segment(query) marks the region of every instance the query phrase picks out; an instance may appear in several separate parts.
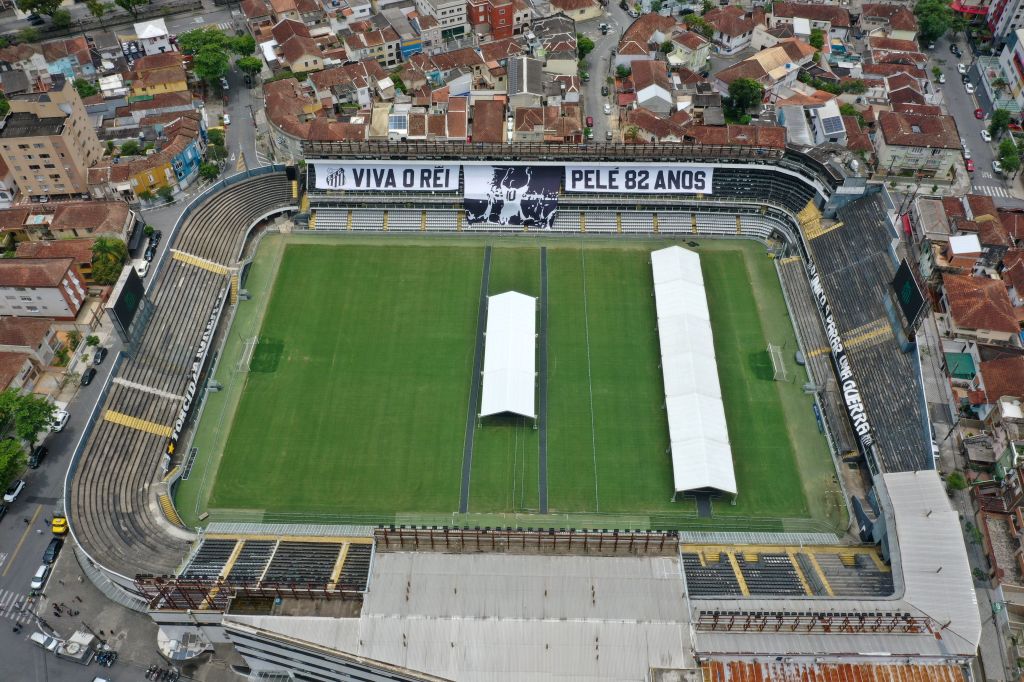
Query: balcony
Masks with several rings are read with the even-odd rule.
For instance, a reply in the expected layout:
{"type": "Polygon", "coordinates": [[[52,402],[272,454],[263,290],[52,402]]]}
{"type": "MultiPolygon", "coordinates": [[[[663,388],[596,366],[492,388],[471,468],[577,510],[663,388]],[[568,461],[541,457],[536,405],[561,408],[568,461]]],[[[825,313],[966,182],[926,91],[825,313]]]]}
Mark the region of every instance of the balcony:
{"type": "Polygon", "coordinates": [[[993,56],[979,56],[976,60],[975,67],[982,85],[982,89],[992,105],[991,110],[999,108],[1006,109],[1017,119],[1023,109],[1020,102],[1022,93],[1018,92],[1015,96],[1008,85],[1014,81],[1005,74],[998,58],[993,56]]]}

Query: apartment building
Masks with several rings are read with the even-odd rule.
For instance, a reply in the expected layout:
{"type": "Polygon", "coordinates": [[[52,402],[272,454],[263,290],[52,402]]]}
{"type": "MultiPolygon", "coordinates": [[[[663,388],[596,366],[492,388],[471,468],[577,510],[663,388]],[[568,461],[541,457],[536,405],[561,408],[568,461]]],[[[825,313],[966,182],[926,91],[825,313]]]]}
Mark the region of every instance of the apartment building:
{"type": "Polygon", "coordinates": [[[74,259],[69,257],[45,259],[0,259],[0,315],[13,315],[35,317],[48,317],[60,320],[70,320],[75,319],[86,297],[85,285],[74,263],[74,259]]]}
{"type": "Polygon", "coordinates": [[[55,78],[55,89],[48,92],[19,95],[10,99],[10,111],[0,127],[0,157],[12,172],[15,181],[23,194],[34,199],[46,197],[62,198],[88,193],[88,168],[103,156],[103,148],[90,123],[80,97],[71,84],[62,78],[55,78]]]}
{"type": "Polygon", "coordinates": [[[467,0],[415,0],[416,10],[422,14],[434,17],[440,25],[442,41],[446,41],[460,37],[466,33],[468,29],[467,0]]]}

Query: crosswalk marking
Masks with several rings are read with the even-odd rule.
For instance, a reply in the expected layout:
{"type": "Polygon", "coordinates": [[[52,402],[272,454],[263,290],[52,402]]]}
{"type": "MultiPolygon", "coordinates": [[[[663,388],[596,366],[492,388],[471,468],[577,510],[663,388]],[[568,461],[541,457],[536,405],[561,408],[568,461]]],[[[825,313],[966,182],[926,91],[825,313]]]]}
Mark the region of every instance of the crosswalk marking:
{"type": "Polygon", "coordinates": [[[1001,186],[978,185],[973,188],[975,192],[991,196],[1008,198],[1012,196],[1006,188],[1001,186]]]}
{"type": "Polygon", "coordinates": [[[8,590],[0,590],[0,618],[7,619],[24,625],[30,623],[33,619],[32,615],[22,610],[27,599],[26,595],[8,590]]]}
{"type": "Polygon", "coordinates": [[[233,24],[230,22],[222,22],[217,24],[217,28],[222,31],[226,31],[233,30],[233,24]]]}

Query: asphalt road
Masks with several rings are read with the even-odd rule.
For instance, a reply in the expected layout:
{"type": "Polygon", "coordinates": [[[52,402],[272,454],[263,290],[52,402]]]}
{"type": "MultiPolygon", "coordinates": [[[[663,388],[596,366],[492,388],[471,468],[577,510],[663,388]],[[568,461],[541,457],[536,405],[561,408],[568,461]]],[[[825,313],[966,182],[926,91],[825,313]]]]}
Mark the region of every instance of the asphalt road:
{"type": "MultiPolygon", "coordinates": [[[[960,136],[966,141],[976,168],[974,172],[970,174],[974,191],[995,197],[997,202],[1010,197],[1005,178],[994,173],[992,169],[992,162],[996,157],[996,143],[985,143],[981,137],[980,132],[987,127],[991,111],[986,111],[986,120],[975,119],[974,110],[980,107],[977,96],[968,94],[958,72],[958,63],[971,64],[973,59],[969,47],[962,41],[958,42],[963,57],[958,58],[950,52],[950,41],[944,37],[937,43],[928,67],[928,77],[932,77],[931,68],[938,65],[946,79],[946,84],[939,85],[933,81],[933,86],[942,91],[946,109],[955,119],[960,136]]],[[[971,79],[976,86],[978,81],[971,79]]]]}
{"type": "Polygon", "coordinates": [[[612,77],[614,59],[610,52],[617,47],[623,30],[628,27],[632,20],[615,4],[609,4],[601,18],[577,23],[577,31],[591,38],[596,46],[586,59],[590,81],[582,84],[582,99],[584,119],[588,116],[592,116],[594,120],[593,131],[595,143],[606,141],[606,132],[614,127],[610,123],[610,115],[604,114],[603,109],[605,103],[613,102],[613,95],[605,96],[601,95],[601,87],[609,84],[607,78],[612,77]],[[600,23],[607,23],[609,27],[608,35],[603,35],[600,29],[600,23]]]}

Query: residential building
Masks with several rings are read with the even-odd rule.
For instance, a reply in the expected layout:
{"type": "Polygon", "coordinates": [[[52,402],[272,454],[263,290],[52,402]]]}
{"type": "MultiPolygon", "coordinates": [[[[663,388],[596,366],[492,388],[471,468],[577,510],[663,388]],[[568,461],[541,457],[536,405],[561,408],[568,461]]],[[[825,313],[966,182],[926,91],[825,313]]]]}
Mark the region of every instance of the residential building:
{"type": "MultiPolygon", "coordinates": [[[[39,46],[25,43],[0,48],[0,71],[6,72],[13,71],[24,73],[29,82],[29,86],[25,91],[49,89],[52,84],[47,62],[39,46]]],[[[14,92],[6,91],[9,97],[14,92]]]]}
{"type": "Polygon", "coordinates": [[[997,69],[997,78],[1001,78],[1006,85],[998,91],[991,86],[992,79],[982,77],[982,84],[994,107],[1008,109],[1017,119],[1024,110],[1024,28],[1019,28],[1006,35],[1004,44],[995,63],[990,60],[986,66],[997,69]]]}
{"type": "MultiPolygon", "coordinates": [[[[630,110],[625,114],[622,127],[625,132],[625,142],[648,143],[660,142],[681,143],[684,138],[685,124],[676,121],[676,116],[668,118],[646,108],[641,107],[630,110]]],[[[689,115],[679,111],[680,116],[688,119],[689,115]]]]}
{"type": "Polygon", "coordinates": [[[883,35],[902,40],[916,40],[918,27],[917,19],[909,7],[901,4],[891,4],[863,3],[859,23],[862,32],[873,35],[883,35]]]}
{"type": "Polygon", "coordinates": [[[712,38],[720,54],[733,55],[749,46],[755,26],[764,24],[764,13],[759,7],[749,12],[736,5],[729,5],[724,7],[715,8],[703,15],[704,20],[711,25],[714,30],[712,38]]]}
{"type": "Polygon", "coordinates": [[[549,3],[555,13],[561,13],[575,21],[584,21],[601,17],[603,12],[603,8],[599,0],[549,0],[549,3]]]}
{"type": "Polygon", "coordinates": [[[17,244],[16,257],[20,259],[56,259],[71,258],[86,284],[93,284],[92,273],[92,248],[95,238],[81,238],[77,239],[60,239],[41,241],[27,241],[17,244]]]}
{"type": "Polygon", "coordinates": [[[268,0],[243,0],[240,4],[240,8],[246,20],[246,24],[249,31],[254,36],[259,33],[264,29],[268,29],[274,25],[273,12],[268,0]]]}
{"type": "Polygon", "coordinates": [[[525,0],[468,0],[468,21],[474,26],[474,31],[478,33],[489,32],[493,40],[502,40],[521,33],[531,25],[532,10],[525,0]]]}
{"type": "Polygon", "coordinates": [[[838,5],[789,2],[782,1],[773,3],[766,17],[769,27],[792,26],[795,19],[807,19],[811,28],[820,30],[829,38],[835,38],[845,42],[849,41],[852,24],[849,11],[845,8],[838,5]]]}
{"type": "Polygon", "coordinates": [[[147,97],[168,93],[188,92],[187,73],[182,64],[182,56],[176,52],[165,52],[146,56],[136,60],[131,77],[130,90],[132,98],[147,97]]]}
{"type": "Polygon", "coordinates": [[[523,107],[533,108],[539,107],[542,103],[544,92],[544,77],[541,61],[528,56],[519,56],[509,59],[507,67],[508,73],[508,84],[507,88],[510,110],[514,112],[523,107]]]}
{"type": "Polygon", "coordinates": [[[0,157],[0,209],[5,209],[10,207],[18,193],[17,183],[13,173],[4,160],[0,157]]]}
{"type": "Polygon", "coordinates": [[[0,352],[0,390],[12,389],[25,393],[33,392],[39,377],[39,371],[32,361],[30,354],[22,352],[0,352]]]}
{"type": "Polygon", "coordinates": [[[57,329],[52,319],[20,316],[0,316],[0,352],[28,354],[39,367],[46,367],[52,362],[54,355],[63,345],[57,335],[57,329]]]}
{"type": "Polygon", "coordinates": [[[825,102],[822,106],[810,108],[808,112],[810,117],[814,145],[831,144],[846,145],[847,139],[845,126],[836,100],[832,99],[825,102]]]}
{"type": "Polygon", "coordinates": [[[463,36],[469,28],[469,18],[467,12],[467,4],[465,0],[415,0],[416,9],[420,14],[432,16],[440,25],[441,33],[441,40],[445,42],[463,36]]]}
{"type": "MultiPolygon", "coordinates": [[[[389,76],[375,59],[365,59],[356,63],[326,69],[310,74],[308,81],[313,88],[315,99],[325,105],[329,104],[335,113],[341,113],[354,107],[368,109],[375,99],[392,99],[394,95],[394,88],[381,88],[389,76]]],[[[318,109],[305,107],[304,115],[313,116],[318,109]]],[[[410,82],[406,80],[406,87],[413,87],[410,82]]]]}
{"type": "Polygon", "coordinates": [[[665,17],[655,13],[642,14],[621,35],[614,60],[617,66],[630,66],[634,60],[641,59],[647,60],[657,58],[660,52],[661,45],[669,39],[677,25],[676,20],[672,17],[665,17]]]}
{"type": "Polygon", "coordinates": [[[317,0],[269,0],[274,20],[278,22],[288,19],[302,23],[308,26],[314,26],[327,21],[323,8],[317,0]]]}
{"type": "Polygon", "coordinates": [[[145,55],[153,55],[175,51],[175,47],[170,43],[170,36],[163,18],[157,18],[133,24],[137,42],[142,46],[145,55]]]}
{"type": "Polygon", "coordinates": [[[382,29],[367,32],[351,34],[343,37],[343,42],[350,59],[357,60],[372,58],[386,68],[393,68],[401,62],[402,56],[402,42],[397,32],[389,26],[382,29]]]}
{"type": "Polygon", "coordinates": [[[50,76],[60,75],[69,80],[80,79],[91,80],[96,77],[96,69],[93,63],[89,45],[84,35],[73,38],[61,39],[44,42],[40,47],[47,64],[47,70],[50,76]]]}
{"type": "Polygon", "coordinates": [[[946,313],[941,322],[950,335],[957,338],[974,340],[983,343],[1020,346],[1020,327],[1004,283],[1001,279],[963,275],[945,274],[942,279],[943,288],[942,303],[946,313]]]}
{"type": "Polygon", "coordinates": [[[271,30],[273,37],[277,44],[274,50],[279,66],[293,72],[302,73],[323,69],[323,54],[316,41],[312,39],[309,29],[305,24],[293,19],[285,19],[278,22],[271,30]]]}
{"type": "Polygon", "coordinates": [[[66,197],[88,193],[88,168],[102,157],[103,149],[87,116],[80,97],[69,81],[60,78],[60,87],[48,92],[20,95],[9,99],[10,110],[0,130],[0,157],[13,172],[15,181],[23,195],[33,198],[45,197],[66,197]]]}
{"type": "Polygon", "coordinates": [[[544,73],[570,75],[578,72],[578,62],[575,21],[562,14],[557,14],[546,17],[535,19],[531,31],[535,38],[530,44],[531,56],[542,59],[544,73]]]}
{"type": "Polygon", "coordinates": [[[878,171],[886,175],[900,175],[915,173],[925,177],[951,177],[961,158],[960,136],[953,117],[944,115],[913,114],[883,111],[878,114],[878,129],[874,138],[878,171]]]}
{"type": "Polygon", "coordinates": [[[496,100],[479,100],[474,103],[471,133],[471,142],[500,144],[505,141],[504,135],[506,127],[505,112],[505,107],[503,102],[496,100]]]}
{"type": "Polygon", "coordinates": [[[303,158],[301,143],[309,138],[311,123],[323,109],[322,101],[314,97],[303,88],[295,78],[288,78],[264,84],[265,108],[272,132],[270,138],[278,159],[298,159],[303,158]]]}
{"type": "Polygon", "coordinates": [[[33,317],[48,317],[59,320],[75,319],[86,297],[85,286],[72,258],[31,259],[0,259],[0,315],[13,315],[33,317]]]}
{"type": "Polygon", "coordinates": [[[787,39],[774,47],[768,48],[717,73],[713,81],[717,90],[724,95],[728,93],[729,85],[736,80],[743,78],[757,81],[764,87],[766,94],[771,95],[784,86],[790,86],[796,82],[801,68],[811,63],[815,50],[808,44],[796,39],[787,39]]]}
{"type": "Polygon", "coordinates": [[[666,114],[672,111],[674,100],[672,82],[668,74],[666,63],[662,61],[640,60],[633,63],[631,78],[635,89],[636,102],[639,107],[645,108],[657,114],[666,114]]]}
{"type": "Polygon", "coordinates": [[[666,58],[670,66],[674,69],[684,68],[697,73],[703,72],[707,69],[711,51],[711,43],[697,32],[677,28],[672,34],[670,39],[672,46],[672,51],[667,54],[666,58]]]}

